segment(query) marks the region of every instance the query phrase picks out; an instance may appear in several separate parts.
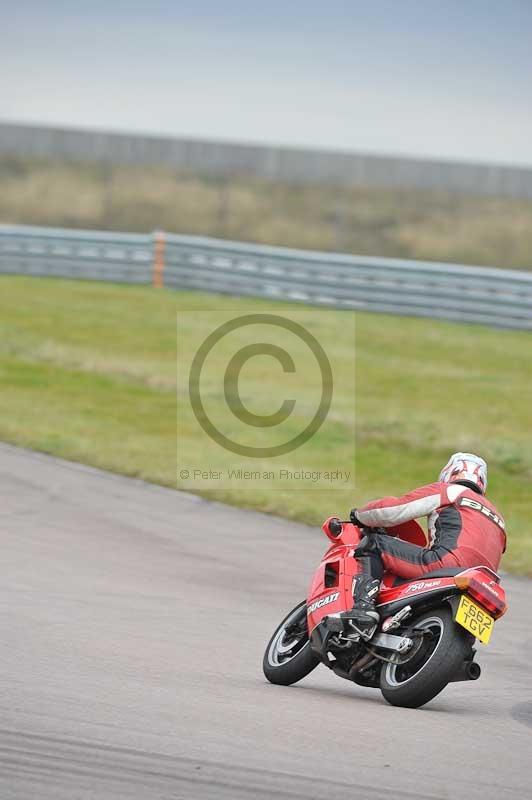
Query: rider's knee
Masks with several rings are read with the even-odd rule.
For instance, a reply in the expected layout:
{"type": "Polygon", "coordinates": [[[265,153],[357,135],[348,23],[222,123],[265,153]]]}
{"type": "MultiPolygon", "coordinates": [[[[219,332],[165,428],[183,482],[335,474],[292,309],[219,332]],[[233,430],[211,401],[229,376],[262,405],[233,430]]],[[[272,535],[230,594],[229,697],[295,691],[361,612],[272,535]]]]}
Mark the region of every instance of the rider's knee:
{"type": "Polygon", "coordinates": [[[375,537],[365,534],[360,540],[354,552],[354,556],[357,557],[367,555],[375,551],[375,537]]]}

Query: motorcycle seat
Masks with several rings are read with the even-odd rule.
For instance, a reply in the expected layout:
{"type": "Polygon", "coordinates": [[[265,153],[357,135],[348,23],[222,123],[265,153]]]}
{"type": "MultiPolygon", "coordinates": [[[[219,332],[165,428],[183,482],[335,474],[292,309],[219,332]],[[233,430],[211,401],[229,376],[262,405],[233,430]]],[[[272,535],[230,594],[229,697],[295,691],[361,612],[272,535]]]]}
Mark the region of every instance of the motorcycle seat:
{"type": "Polygon", "coordinates": [[[395,587],[408,583],[421,580],[428,580],[439,577],[452,577],[464,571],[465,567],[450,567],[428,572],[415,578],[406,578],[396,577],[393,582],[392,586],[395,587]]]}

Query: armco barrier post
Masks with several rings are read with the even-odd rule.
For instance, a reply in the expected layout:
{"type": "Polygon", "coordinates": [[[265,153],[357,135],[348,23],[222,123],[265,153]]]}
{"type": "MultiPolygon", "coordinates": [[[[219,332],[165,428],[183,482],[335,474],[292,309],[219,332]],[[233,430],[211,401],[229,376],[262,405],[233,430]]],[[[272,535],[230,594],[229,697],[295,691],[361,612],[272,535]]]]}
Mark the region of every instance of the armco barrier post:
{"type": "Polygon", "coordinates": [[[153,240],[154,244],[153,249],[153,272],[152,283],[155,288],[162,288],[164,284],[165,252],[166,240],[164,232],[158,231],[153,234],[153,240]]]}

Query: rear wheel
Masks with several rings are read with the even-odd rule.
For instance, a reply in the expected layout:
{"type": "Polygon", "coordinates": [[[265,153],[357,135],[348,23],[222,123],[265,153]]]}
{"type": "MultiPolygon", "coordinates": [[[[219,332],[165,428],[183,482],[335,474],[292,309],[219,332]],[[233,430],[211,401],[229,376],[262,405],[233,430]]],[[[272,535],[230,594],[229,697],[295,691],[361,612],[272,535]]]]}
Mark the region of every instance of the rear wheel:
{"type": "Polygon", "coordinates": [[[306,602],[302,602],[292,610],[280,624],[274,633],[266,649],[263,660],[263,671],[265,676],[271,683],[283,685],[290,685],[300,680],[310,673],[320,662],[320,658],[311,650],[308,631],[306,602]]]}
{"type": "Polygon", "coordinates": [[[449,607],[443,607],[425,613],[413,621],[411,628],[424,632],[419,645],[415,649],[411,658],[399,664],[385,663],[381,669],[380,686],[384,698],[392,705],[414,708],[424,705],[442,691],[467,657],[471,647],[469,635],[454,622],[449,607]]]}

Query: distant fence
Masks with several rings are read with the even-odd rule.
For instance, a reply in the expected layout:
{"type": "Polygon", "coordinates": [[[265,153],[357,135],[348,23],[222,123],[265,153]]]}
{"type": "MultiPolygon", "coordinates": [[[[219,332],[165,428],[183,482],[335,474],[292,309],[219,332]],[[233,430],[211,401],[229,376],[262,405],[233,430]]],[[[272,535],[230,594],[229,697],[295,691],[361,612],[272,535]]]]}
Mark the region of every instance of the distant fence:
{"type": "Polygon", "coordinates": [[[134,283],[296,302],[336,308],[428,317],[532,331],[532,273],[437,263],[319,253],[223,241],[205,238],[170,235],[160,232],[147,235],[10,226],[0,226],[0,273],[134,283]]]}
{"type": "Polygon", "coordinates": [[[246,175],[261,179],[302,184],[326,184],[338,186],[354,186],[416,188],[463,193],[532,198],[532,168],[380,156],[341,152],[218,142],[123,134],[8,123],[0,123],[0,154],[7,155],[42,157],[76,161],[140,164],[158,164],[203,175],[228,177],[246,175]]]}

